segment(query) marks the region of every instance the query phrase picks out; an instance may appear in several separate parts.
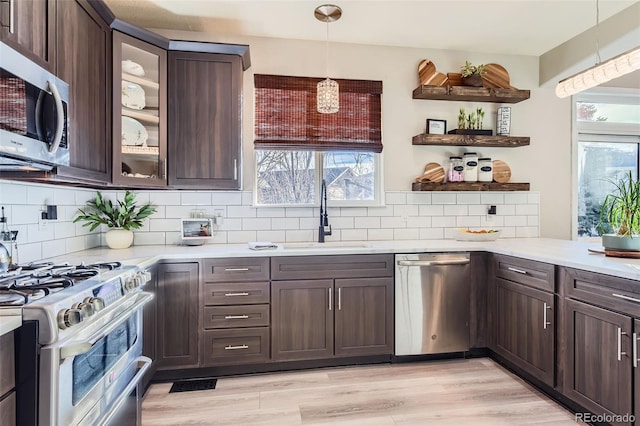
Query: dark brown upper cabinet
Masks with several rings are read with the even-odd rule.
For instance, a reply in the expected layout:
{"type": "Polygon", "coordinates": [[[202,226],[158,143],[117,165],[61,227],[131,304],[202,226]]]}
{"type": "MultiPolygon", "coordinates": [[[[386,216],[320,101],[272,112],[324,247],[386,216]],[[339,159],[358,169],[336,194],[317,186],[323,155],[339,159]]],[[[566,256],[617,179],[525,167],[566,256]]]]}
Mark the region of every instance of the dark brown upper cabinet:
{"type": "Polygon", "coordinates": [[[1,0],[0,5],[0,40],[37,63],[51,72],[55,72],[56,24],[56,0],[1,0]]]}
{"type": "Polygon", "coordinates": [[[58,76],[69,84],[70,91],[69,114],[69,135],[70,163],[68,167],[59,167],[56,174],[60,177],[108,184],[111,180],[111,33],[109,25],[87,0],[83,0],[57,1],[57,27],[56,72],[58,76]]]}
{"type": "Polygon", "coordinates": [[[168,74],[169,80],[168,101],[169,186],[179,188],[228,189],[240,189],[241,157],[241,124],[242,68],[241,57],[234,55],[170,51],[168,58],[168,74]]]}
{"type": "Polygon", "coordinates": [[[166,96],[167,79],[166,72],[166,50],[117,31],[113,31],[113,183],[131,187],[167,187],[167,152],[166,133],[167,129],[166,96]]]}

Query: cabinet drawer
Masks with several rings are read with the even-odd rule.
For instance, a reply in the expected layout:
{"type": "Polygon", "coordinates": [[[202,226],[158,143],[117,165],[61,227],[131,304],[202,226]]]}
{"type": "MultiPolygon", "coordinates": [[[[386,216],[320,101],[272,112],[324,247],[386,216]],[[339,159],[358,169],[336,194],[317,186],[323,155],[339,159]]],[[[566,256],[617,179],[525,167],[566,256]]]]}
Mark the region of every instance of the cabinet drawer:
{"type": "Polygon", "coordinates": [[[211,366],[225,364],[259,363],[269,361],[270,340],[269,337],[269,327],[257,327],[253,328],[215,330],[205,331],[203,337],[203,359],[205,366],[211,366]]]}
{"type": "Polygon", "coordinates": [[[548,291],[555,292],[555,265],[502,255],[494,255],[495,265],[495,275],[511,281],[548,291]]]}
{"type": "Polygon", "coordinates": [[[269,280],[269,257],[262,258],[234,258],[204,259],[204,280],[207,282],[221,282],[256,281],[269,280]]]}
{"type": "Polygon", "coordinates": [[[15,387],[15,369],[14,346],[14,332],[10,332],[0,336],[0,397],[15,387]]]}
{"type": "Polygon", "coordinates": [[[242,305],[204,307],[204,329],[217,328],[252,327],[269,326],[269,310],[270,306],[267,304],[259,305],[242,305]]]}
{"type": "Polygon", "coordinates": [[[247,283],[225,284],[204,284],[204,301],[205,305],[232,305],[269,303],[270,297],[269,282],[251,282],[247,283]]]}
{"type": "Polygon", "coordinates": [[[393,255],[337,255],[315,256],[293,256],[275,257],[271,258],[272,280],[283,280],[353,278],[384,277],[392,277],[394,270],[393,255]]]}
{"type": "Polygon", "coordinates": [[[575,269],[562,267],[560,271],[561,282],[568,297],[594,304],[633,316],[640,317],[640,284],[638,281],[575,269]]]}
{"type": "Polygon", "coordinates": [[[0,394],[0,425],[5,426],[16,426],[16,399],[15,392],[11,392],[3,398],[0,394]]]}

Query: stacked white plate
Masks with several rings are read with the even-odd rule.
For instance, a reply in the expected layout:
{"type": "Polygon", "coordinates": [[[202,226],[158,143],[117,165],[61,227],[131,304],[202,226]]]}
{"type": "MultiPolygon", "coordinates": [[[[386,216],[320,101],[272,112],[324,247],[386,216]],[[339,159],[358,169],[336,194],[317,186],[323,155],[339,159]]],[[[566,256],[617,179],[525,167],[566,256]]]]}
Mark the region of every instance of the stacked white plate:
{"type": "Polygon", "coordinates": [[[142,87],[135,83],[130,82],[123,80],[122,83],[122,105],[128,108],[138,110],[142,110],[146,106],[145,97],[145,93],[142,87]]]}
{"type": "Polygon", "coordinates": [[[145,146],[148,138],[148,133],[144,126],[138,121],[130,117],[122,116],[122,145],[135,146],[145,146]]]}

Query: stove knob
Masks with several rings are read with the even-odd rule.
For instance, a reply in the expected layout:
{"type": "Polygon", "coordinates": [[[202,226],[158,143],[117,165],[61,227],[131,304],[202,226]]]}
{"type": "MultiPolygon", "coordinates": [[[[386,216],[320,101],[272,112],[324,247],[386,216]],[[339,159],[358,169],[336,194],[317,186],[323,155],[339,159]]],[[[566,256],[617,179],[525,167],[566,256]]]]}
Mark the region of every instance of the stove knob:
{"type": "Polygon", "coordinates": [[[83,303],[88,304],[90,304],[93,308],[94,313],[104,309],[105,305],[104,301],[102,298],[96,297],[88,297],[83,300],[83,303]]]}
{"type": "Polygon", "coordinates": [[[128,292],[133,290],[139,286],[138,283],[137,279],[134,275],[125,279],[124,287],[127,292],[128,290],[128,292]]]}
{"type": "Polygon", "coordinates": [[[84,302],[80,302],[73,305],[72,306],[73,309],[78,309],[81,311],[83,318],[87,318],[91,316],[95,313],[94,307],[92,304],[84,302]]]}
{"type": "Polygon", "coordinates": [[[152,277],[151,272],[147,271],[144,271],[140,273],[143,275],[145,283],[151,281],[152,277]]]}
{"type": "Polygon", "coordinates": [[[64,309],[59,312],[57,317],[59,328],[63,330],[79,323],[83,320],[83,316],[81,310],[77,309],[64,309]]]}

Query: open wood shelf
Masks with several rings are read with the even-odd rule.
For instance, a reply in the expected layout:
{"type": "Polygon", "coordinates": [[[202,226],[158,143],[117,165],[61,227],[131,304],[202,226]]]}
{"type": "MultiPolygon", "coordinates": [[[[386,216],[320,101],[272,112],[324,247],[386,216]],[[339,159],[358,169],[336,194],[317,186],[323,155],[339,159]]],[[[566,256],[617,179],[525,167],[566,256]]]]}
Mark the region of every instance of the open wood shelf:
{"type": "Polygon", "coordinates": [[[529,183],[508,183],[486,182],[449,182],[445,183],[425,182],[414,182],[412,185],[412,191],[527,191],[531,188],[529,183]]]}
{"type": "Polygon", "coordinates": [[[495,136],[477,135],[443,134],[421,134],[413,136],[412,145],[434,145],[457,146],[502,147],[517,147],[530,145],[530,137],[495,136]]]}
{"type": "Polygon", "coordinates": [[[443,100],[454,101],[470,101],[483,102],[506,103],[514,104],[529,99],[531,91],[527,90],[500,88],[492,88],[461,86],[436,86],[422,85],[413,90],[413,99],[443,100]]]}

